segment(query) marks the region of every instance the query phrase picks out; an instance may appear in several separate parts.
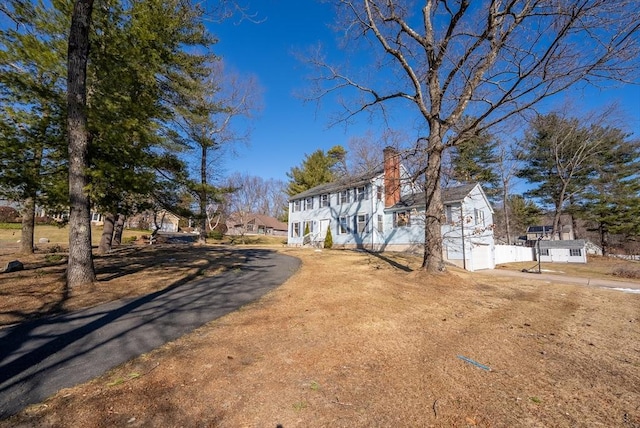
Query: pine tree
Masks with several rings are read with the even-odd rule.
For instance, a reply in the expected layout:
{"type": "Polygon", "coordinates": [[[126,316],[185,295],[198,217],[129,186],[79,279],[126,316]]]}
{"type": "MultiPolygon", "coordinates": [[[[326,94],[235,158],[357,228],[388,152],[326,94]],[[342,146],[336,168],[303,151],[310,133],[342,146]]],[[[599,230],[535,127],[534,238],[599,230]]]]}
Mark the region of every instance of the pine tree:
{"type": "Polygon", "coordinates": [[[602,249],[605,256],[609,251],[609,235],[622,235],[625,240],[640,239],[640,181],[637,174],[640,169],[640,140],[628,140],[628,136],[621,131],[611,128],[605,150],[598,158],[594,173],[587,188],[581,195],[580,211],[579,215],[590,222],[598,233],[602,249]]]}
{"type": "Polygon", "coordinates": [[[328,228],[326,234],[324,241],[324,248],[329,249],[331,249],[333,246],[333,242],[331,228],[328,228]]]}
{"type": "Polygon", "coordinates": [[[499,161],[496,151],[498,143],[488,132],[484,131],[464,140],[454,148],[451,161],[452,165],[452,170],[451,175],[453,179],[459,182],[469,183],[476,182],[480,183],[488,197],[493,198],[498,197],[499,187],[499,177],[494,168],[499,161]]]}
{"type": "Polygon", "coordinates": [[[310,155],[306,155],[301,166],[292,168],[287,174],[290,180],[287,191],[290,197],[319,185],[334,181],[338,176],[334,169],[343,159],[342,154],[347,152],[340,146],[335,146],[326,153],[322,149],[317,150],[310,155]]]}

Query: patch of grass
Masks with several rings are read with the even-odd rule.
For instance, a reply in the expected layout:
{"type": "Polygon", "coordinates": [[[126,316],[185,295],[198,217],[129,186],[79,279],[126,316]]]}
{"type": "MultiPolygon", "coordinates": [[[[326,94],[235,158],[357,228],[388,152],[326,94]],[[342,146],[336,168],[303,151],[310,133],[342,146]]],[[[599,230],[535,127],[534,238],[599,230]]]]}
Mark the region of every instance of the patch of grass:
{"type": "Polygon", "coordinates": [[[300,401],[293,404],[293,406],[294,410],[299,411],[300,411],[306,408],[308,404],[304,401],[300,401]]]}
{"type": "Polygon", "coordinates": [[[0,223],[0,229],[15,230],[20,230],[21,228],[21,223],[0,223]]]}
{"type": "Polygon", "coordinates": [[[543,403],[542,402],[542,400],[538,397],[535,396],[528,398],[533,402],[537,404],[543,403]]]}
{"type": "Polygon", "coordinates": [[[47,263],[52,263],[50,264],[56,263],[64,259],[65,258],[63,255],[59,254],[46,254],[44,258],[47,263]]]}
{"type": "Polygon", "coordinates": [[[310,385],[310,388],[314,391],[318,391],[320,389],[320,385],[317,382],[313,381],[312,381],[310,385]]]}

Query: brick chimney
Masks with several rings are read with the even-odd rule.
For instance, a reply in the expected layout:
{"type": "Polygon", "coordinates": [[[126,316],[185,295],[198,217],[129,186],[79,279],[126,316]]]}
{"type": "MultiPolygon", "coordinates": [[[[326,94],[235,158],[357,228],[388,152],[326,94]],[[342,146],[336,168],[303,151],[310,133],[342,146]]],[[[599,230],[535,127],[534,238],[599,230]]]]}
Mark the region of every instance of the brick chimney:
{"type": "Polygon", "coordinates": [[[387,147],[383,150],[384,160],[384,178],[385,200],[385,207],[390,207],[396,204],[400,201],[401,194],[400,179],[400,161],[399,154],[393,147],[387,147]]]}

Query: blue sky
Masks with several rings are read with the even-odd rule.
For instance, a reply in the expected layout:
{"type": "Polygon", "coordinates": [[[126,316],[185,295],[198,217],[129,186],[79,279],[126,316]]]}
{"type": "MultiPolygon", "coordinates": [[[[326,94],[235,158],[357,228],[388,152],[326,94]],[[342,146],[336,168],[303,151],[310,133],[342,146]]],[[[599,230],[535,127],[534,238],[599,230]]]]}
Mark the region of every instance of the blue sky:
{"type": "MultiPolygon", "coordinates": [[[[287,180],[286,174],[292,166],[300,165],[305,155],[319,149],[326,150],[337,144],[347,147],[349,138],[363,136],[370,129],[377,135],[380,131],[369,123],[367,115],[364,115],[348,128],[340,125],[328,129],[331,115],[341,108],[326,99],[319,110],[314,103],[305,103],[295,94],[305,90],[309,84],[307,80],[310,70],[296,58],[294,54],[320,43],[331,53],[337,53],[337,36],[329,26],[333,23],[334,15],[331,6],[312,0],[253,0],[247,4],[261,22],[239,21],[236,17],[221,23],[210,24],[208,29],[220,39],[214,51],[225,60],[226,64],[240,73],[256,75],[263,91],[263,109],[259,117],[251,122],[253,129],[249,143],[236,145],[237,155],[228,157],[223,164],[227,174],[241,172],[261,177],[287,180]]],[[[592,109],[602,107],[616,100],[628,119],[628,129],[640,138],[640,85],[630,85],[618,89],[581,91],[564,95],[564,100],[570,99],[577,108],[592,109]]],[[[553,100],[560,104],[563,100],[553,100]]]]}

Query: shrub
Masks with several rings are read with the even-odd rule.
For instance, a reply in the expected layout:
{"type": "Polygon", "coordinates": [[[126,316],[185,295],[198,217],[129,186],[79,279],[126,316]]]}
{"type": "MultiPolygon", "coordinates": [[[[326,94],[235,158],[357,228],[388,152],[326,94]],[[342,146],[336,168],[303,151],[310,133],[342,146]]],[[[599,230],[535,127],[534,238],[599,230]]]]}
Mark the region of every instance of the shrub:
{"type": "Polygon", "coordinates": [[[305,236],[309,235],[310,232],[309,223],[306,223],[304,230],[304,236],[305,236]]]}
{"type": "Polygon", "coordinates": [[[618,266],[613,269],[612,275],[617,276],[624,278],[635,279],[640,279],[640,269],[636,269],[628,266],[618,266]]]}
{"type": "Polygon", "coordinates": [[[137,236],[128,236],[130,237],[126,237],[122,240],[124,244],[131,244],[136,242],[137,240],[137,236]]]}
{"type": "Polygon", "coordinates": [[[0,206],[0,223],[11,223],[20,222],[20,215],[18,211],[14,208],[7,206],[0,206]]]}
{"type": "Polygon", "coordinates": [[[330,227],[329,229],[328,227],[327,232],[324,241],[324,248],[329,249],[331,249],[333,245],[332,235],[330,227]]]}
{"type": "Polygon", "coordinates": [[[224,237],[223,233],[221,231],[217,230],[213,230],[208,233],[208,237],[212,239],[218,240],[222,240],[224,237]]]}

